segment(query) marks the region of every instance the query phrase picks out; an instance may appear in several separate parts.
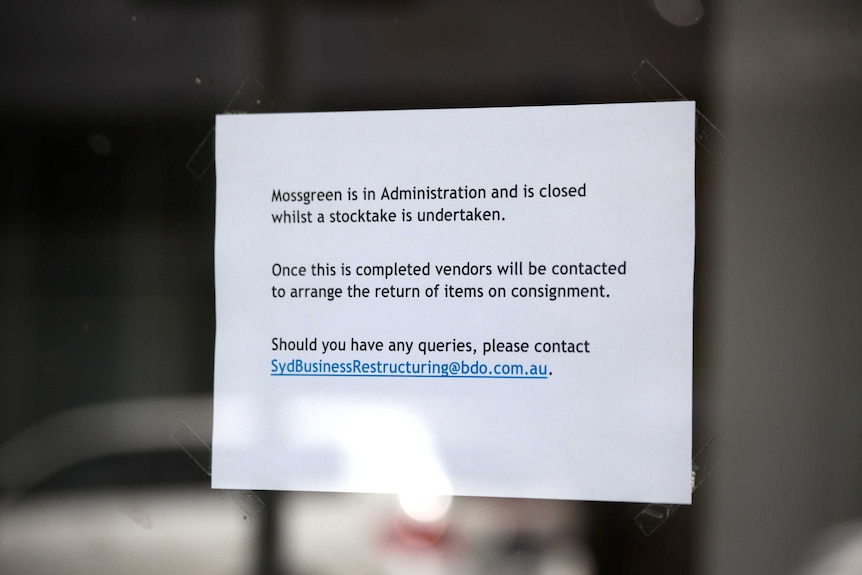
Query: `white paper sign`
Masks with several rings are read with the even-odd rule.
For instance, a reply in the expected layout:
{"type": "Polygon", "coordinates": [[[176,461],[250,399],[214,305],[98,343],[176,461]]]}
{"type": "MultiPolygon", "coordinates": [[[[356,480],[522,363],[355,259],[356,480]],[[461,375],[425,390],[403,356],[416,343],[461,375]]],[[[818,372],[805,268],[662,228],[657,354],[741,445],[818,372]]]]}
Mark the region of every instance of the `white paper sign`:
{"type": "Polygon", "coordinates": [[[212,484],[214,488],[446,494],[535,498],[690,503],[692,327],[694,236],[694,103],[668,103],[230,116],[217,117],[216,303],[217,322],[212,484]]]}

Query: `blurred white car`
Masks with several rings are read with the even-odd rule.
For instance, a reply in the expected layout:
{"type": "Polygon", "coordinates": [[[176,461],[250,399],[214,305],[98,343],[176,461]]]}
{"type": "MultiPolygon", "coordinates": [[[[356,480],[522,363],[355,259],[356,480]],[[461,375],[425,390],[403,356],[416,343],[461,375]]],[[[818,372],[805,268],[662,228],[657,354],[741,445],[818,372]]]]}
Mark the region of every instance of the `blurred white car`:
{"type": "Polygon", "coordinates": [[[208,475],[212,398],[192,399],[185,398],[126,402],[76,409],[53,417],[24,432],[0,448],[0,483],[5,497],[0,512],[0,573],[12,575],[45,574],[91,575],[98,574],[205,573],[209,575],[236,575],[256,573],[289,573],[370,575],[403,573],[588,575],[594,571],[581,541],[582,516],[576,503],[539,500],[506,500],[487,498],[456,498],[435,515],[418,515],[416,505],[441,503],[401,500],[392,495],[321,493],[252,493],[211,490],[208,475]],[[192,440],[179,440],[175,430],[193,430],[192,440]]]}

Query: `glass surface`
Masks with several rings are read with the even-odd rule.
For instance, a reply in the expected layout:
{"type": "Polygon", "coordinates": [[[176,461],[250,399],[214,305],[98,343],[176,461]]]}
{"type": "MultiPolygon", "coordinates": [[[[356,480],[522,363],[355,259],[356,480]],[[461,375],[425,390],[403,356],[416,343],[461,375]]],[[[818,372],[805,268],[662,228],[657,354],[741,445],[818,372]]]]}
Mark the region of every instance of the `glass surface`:
{"type": "Polygon", "coordinates": [[[862,484],[862,204],[858,133],[862,120],[862,5],[853,1],[708,3],[697,0],[296,1],[38,0],[4,6],[0,49],[0,573],[414,573],[707,574],[858,573],[862,484]],[[697,252],[695,298],[693,506],[465,498],[448,501],[407,501],[385,495],[211,491],[209,485],[214,333],[213,243],[214,209],[213,129],[215,114],[633,102],[678,99],[697,101],[697,252]]]}

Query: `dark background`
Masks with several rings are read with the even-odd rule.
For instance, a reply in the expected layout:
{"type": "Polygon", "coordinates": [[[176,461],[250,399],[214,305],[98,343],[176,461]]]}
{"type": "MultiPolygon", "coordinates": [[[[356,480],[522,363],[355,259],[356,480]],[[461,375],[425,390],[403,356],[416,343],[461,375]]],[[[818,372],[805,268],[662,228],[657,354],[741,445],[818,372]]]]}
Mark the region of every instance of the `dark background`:
{"type": "MultiPolygon", "coordinates": [[[[697,157],[697,264],[695,298],[694,447],[718,435],[725,447],[721,470],[698,490],[692,508],[682,508],[649,539],[631,521],[642,506],[592,503],[580,506],[588,520],[586,540],[599,573],[779,574],[793,571],[822,530],[862,514],[862,238],[859,153],[862,122],[862,8],[856,2],[646,0],[448,1],[148,1],[35,1],[5,6],[0,42],[0,446],[49,417],[77,408],[124,400],[211,396],[214,333],[213,253],[215,169],[206,169],[215,114],[226,111],[274,112],[533,105],[649,101],[658,96],[640,88],[632,73],[647,59],[734,144],[723,164],[701,147],[697,157]]],[[[173,459],[145,465],[154,482],[172,478],[173,459]]]]}

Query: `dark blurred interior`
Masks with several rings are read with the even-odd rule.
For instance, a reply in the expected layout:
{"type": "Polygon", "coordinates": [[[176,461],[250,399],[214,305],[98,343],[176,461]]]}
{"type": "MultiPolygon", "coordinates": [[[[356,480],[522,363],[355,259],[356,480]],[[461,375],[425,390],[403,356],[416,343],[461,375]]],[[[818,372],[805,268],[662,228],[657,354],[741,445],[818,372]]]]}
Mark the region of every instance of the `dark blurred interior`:
{"type": "Polygon", "coordinates": [[[862,4],[850,0],[713,2],[697,0],[381,1],[35,0],[5,7],[0,38],[0,485],[0,573],[32,573],[57,564],[62,572],[149,572],[147,549],[167,549],[159,569],[197,569],[195,551],[218,546],[227,572],[411,572],[745,574],[801,573],[824,532],[862,517],[862,169],[859,164],[862,90],[862,4]],[[211,432],[214,314],[213,259],[215,172],[211,164],[215,114],[238,113],[538,105],[649,101],[676,93],[693,101],[728,143],[702,143],[697,156],[697,253],[695,298],[694,449],[717,436],[724,447],[720,469],[696,490],[692,507],[681,507],[648,537],[633,522],[643,504],[455,500],[453,526],[430,547],[464,558],[456,565],[432,561],[427,552],[396,553],[386,545],[389,521],[401,521],[383,498],[317,494],[260,494],[266,509],[255,519],[209,488],[207,475],[171,438],[178,422],[185,422],[206,441],[211,432]],[[634,77],[644,60],[671,85],[658,95],[634,77]],[[78,520],[67,532],[39,527],[55,523],[73,506],[78,520]],[[86,545],[65,549],[64,539],[95,525],[86,545]],[[119,544],[113,538],[113,521],[137,530],[119,544]],[[358,533],[379,532],[369,550],[358,551],[358,533]],[[511,530],[501,529],[499,514],[515,518],[511,530]],[[709,152],[719,145],[729,152],[722,162],[709,152]],[[345,564],[326,563],[327,554],[343,555],[345,564]]]}

